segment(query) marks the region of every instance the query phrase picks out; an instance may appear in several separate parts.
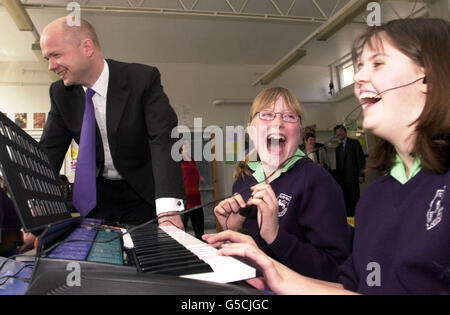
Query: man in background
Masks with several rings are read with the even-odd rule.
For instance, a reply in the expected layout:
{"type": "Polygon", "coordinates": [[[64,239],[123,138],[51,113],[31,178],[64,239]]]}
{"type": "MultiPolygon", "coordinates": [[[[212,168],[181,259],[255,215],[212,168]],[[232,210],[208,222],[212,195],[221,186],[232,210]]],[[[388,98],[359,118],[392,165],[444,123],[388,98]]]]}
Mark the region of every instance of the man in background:
{"type": "Polygon", "coordinates": [[[365,179],[365,176],[363,172],[365,168],[365,157],[361,146],[358,140],[347,137],[347,133],[346,128],[342,125],[338,125],[334,127],[334,131],[340,143],[336,149],[336,178],[343,191],[346,205],[347,217],[354,217],[356,205],[360,197],[360,189],[359,184],[363,183],[365,179]]]}

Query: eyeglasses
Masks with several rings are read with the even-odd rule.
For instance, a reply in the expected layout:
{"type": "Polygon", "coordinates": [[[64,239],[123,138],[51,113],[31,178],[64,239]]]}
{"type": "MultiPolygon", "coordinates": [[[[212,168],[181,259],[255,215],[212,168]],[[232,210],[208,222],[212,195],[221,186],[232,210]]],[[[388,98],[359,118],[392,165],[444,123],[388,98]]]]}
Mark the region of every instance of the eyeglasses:
{"type": "Polygon", "coordinates": [[[257,112],[254,116],[258,115],[258,117],[262,120],[269,121],[273,121],[278,113],[280,115],[283,121],[291,123],[297,122],[299,120],[299,116],[296,113],[292,112],[276,112],[269,110],[263,110],[265,111],[257,112]]]}

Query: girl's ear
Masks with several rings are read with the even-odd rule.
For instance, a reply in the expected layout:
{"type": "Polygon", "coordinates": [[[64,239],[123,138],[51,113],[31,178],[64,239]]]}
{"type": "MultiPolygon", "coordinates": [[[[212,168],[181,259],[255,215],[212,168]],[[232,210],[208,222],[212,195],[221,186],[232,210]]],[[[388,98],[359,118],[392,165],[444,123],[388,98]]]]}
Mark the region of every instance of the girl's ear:
{"type": "Polygon", "coordinates": [[[422,93],[427,94],[428,90],[428,85],[427,78],[425,72],[423,68],[421,68],[421,74],[423,77],[423,79],[421,83],[422,83],[420,89],[422,93]]]}

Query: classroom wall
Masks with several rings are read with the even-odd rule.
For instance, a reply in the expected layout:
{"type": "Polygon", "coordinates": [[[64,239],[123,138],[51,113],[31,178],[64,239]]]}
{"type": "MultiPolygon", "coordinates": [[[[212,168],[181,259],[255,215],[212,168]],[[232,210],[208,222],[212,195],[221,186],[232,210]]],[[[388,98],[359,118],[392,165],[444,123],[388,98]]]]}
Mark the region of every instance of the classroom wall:
{"type": "Polygon", "coordinates": [[[48,90],[50,82],[49,76],[39,63],[35,62],[0,62],[0,111],[7,112],[9,117],[10,114],[24,112],[31,113],[35,112],[48,111],[50,102],[48,90]]]}

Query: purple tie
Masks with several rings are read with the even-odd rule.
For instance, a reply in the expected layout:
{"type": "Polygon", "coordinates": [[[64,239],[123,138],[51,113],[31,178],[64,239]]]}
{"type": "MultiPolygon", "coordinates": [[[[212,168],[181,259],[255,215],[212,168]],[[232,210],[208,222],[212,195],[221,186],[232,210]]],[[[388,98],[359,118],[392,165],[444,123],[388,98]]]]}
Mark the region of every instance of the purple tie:
{"type": "Polygon", "coordinates": [[[96,124],[94,108],[92,98],[95,93],[95,91],[89,88],[86,91],[86,103],[81,132],[78,156],[76,166],[75,181],[74,185],[73,202],[74,207],[85,217],[97,204],[96,187],[96,124]]]}

